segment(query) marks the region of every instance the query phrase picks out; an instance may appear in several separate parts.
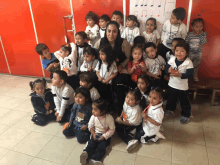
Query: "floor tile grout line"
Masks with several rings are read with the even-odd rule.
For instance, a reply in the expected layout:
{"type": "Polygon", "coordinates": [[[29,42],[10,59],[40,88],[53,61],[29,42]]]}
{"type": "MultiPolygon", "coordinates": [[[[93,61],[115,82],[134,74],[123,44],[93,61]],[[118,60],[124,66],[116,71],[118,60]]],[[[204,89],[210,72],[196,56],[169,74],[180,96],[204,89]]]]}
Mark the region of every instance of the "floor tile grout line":
{"type": "Polygon", "coordinates": [[[209,158],[208,151],[207,147],[208,147],[206,143],[205,136],[204,126],[202,124],[203,131],[203,135],[205,143],[206,153],[207,153],[208,165],[209,165],[209,158]]]}

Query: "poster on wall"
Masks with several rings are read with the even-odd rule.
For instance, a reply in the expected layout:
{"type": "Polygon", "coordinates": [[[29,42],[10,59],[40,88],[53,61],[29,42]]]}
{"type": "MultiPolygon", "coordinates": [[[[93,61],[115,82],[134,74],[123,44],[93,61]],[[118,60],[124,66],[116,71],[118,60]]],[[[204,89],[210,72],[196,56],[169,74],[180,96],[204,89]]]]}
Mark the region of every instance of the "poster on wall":
{"type": "Polygon", "coordinates": [[[135,15],[138,19],[140,23],[140,31],[141,33],[146,30],[146,20],[151,17],[155,18],[157,21],[157,29],[160,33],[162,31],[162,27],[164,22],[170,18],[173,9],[175,9],[176,4],[176,0],[130,0],[130,13],[131,15],[135,15]]]}

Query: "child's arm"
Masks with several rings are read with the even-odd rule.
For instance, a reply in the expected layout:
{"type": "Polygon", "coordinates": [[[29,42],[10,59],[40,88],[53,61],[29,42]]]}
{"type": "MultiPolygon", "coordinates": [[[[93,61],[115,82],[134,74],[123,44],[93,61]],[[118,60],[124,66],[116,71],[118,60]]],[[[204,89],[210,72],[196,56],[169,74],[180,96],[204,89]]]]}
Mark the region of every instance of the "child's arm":
{"type": "Polygon", "coordinates": [[[49,110],[54,110],[55,109],[55,105],[52,92],[51,91],[46,94],[47,98],[44,99],[50,103],[49,110]]]}
{"type": "Polygon", "coordinates": [[[141,70],[144,72],[148,71],[147,70],[147,68],[145,62],[144,61],[139,64],[141,66],[141,70]]]}
{"type": "Polygon", "coordinates": [[[158,40],[157,38],[156,44],[157,49],[161,41],[160,37],[158,40]]]}
{"type": "Polygon", "coordinates": [[[109,84],[109,82],[117,76],[118,72],[115,72],[115,73],[105,80],[104,81],[105,84],[109,84]]]}
{"type": "Polygon", "coordinates": [[[33,106],[35,111],[43,115],[47,115],[47,110],[45,106],[43,105],[39,105],[39,102],[36,100],[40,98],[32,97],[31,98],[31,102],[33,106]]]}
{"type": "Polygon", "coordinates": [[[100,76],[99,71],[96,71],[96,74],[98,78],[98,81],[102,82],[104,79],[100,76]]]}
{"type": "Polygon", "coordinates": [[[98,25],[95,25],[94,30],[93,34],[94,33],[95,34],[90,36],[90,40],[94,40],[100,37],[99,36],[98,33],[99,35],[98,31],[99,33],[99,29],[98,25]]]}
{"type": "Polygon", "coordinates": [[[115,62],[113,62],[109,70],[109,71],[112,75],[105,80],[104,81],[105,84],[109,84],[109,80],[110,81],[117,76],[118,72],[117,67],[115,62]]]}
{"type": "Polygon", "coordinates": [[[106,120],[108,124],[109,129],[108,130],[107,132],[102,135],[106,140],[112,136],[114,134],[115,130],[115,125],[113,117],[110,115],[108,115],[108,119],[106,115],[107,120],[106,118],[106,120]]]}
{"type": "Polygon", "coordinates": [[[52,63],[48,65],[45,69],[49,72],[52,67],[54,67],[54,63],[52,63]]]}
{"type": "Polygon", "coordinates": [[[144,119],[148,121],[157,126],[158,126],[162,125],[151,118],[147,115],[146,114],[144,119]]]}
{"type": "Polygon", "coordinates": [[[185,39],[187,35],[187,29],[185,23],[183,27],[182,25],[182,29],[181,32],[180,30],[181,38],[185,39]]]}
{"type": "Polygon", "coordinates": [[[134,38],[138,36],[140,36],[140,30],[137,26],[134,30],[134,38]]]}
{"type": "Polygon", "coordinates": [[[136,65],[133,65],[133,68],[132,66],[132,62],[129,62],[127,66],[128,70],[128,72],[130,75],[133,74],[134,70],[136,69],[136,65]]]}
{"type": "Polygon", "coordinates": [[[157,77],[159,76],[151,73],[147,70],[146,73],[147,75],[154,78],[155,79],[160,79],[160,77],[157,77]]]}
{"type": "Polygon", "coordinates": [[[122,38],[126,39],[126,33],[127,29],[126,27],[121,35],[121,39],[122,38]]]}

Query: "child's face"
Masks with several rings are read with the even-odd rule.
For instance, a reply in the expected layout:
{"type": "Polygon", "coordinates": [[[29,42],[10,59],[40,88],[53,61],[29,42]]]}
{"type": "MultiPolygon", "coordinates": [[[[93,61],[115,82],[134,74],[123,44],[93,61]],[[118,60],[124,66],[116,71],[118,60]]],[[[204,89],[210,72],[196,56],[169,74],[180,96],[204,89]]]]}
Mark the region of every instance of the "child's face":
{"type": "Polygon", "coordinates": [[[84,105],[86,102],[86,100],[85,95],[84,97],[81,93],[77,93],[79,94],[76,94],[75,99],[76,104],[80,105],[84,105]]]}
{"type": "Polygon", "coordinates": [[[100,51],[99,52],[99,56],[101,60],[105,62],[106,60],[106,54],[104,52],[100,51]]]}
{"type": "Polygon", "coordinates": [[[83,37],[79,35],[76,35],[75,38],[75,43],[79,46],[83,46],[85,42],[85,38],[84,40],[83,37]]]}
{"type": "Polygon", "coordinates": [[[184,61],[187,55],[186,50],[182,47],[176,47],[175,51],[175,55],[178,61],[184,61]]]}
{"type": "Polygon", "coordinates": [[[177,20],[176,16],[172,13],[170,19],[170,23],[174,25],[181,23],[181,20],[177,20]]]}
{"type": "Polygon", "coordinates": [[[146,24],[146,28],[147,32],[152,33],[154,30],[156,26],[157,25],[155,25],[153,20],[148,20],[146,24]]]}
{"type": "Polygon", "coordinates": [[[162,102],[163,99],[161,98],[160,97],[158,93],[154,92],[150,92],[148,97],[149,103],[153,106],[154,106],[162,102]]]}
{"type": "Polygon", "coordinates": [[[106,26],[108,22],[102,19],[100,19],[99,22],[99,26],[102,28],[106,28],[106,26]]]}
{"type": "Polygon", "coordinates": [[[201,22],[196,22],[192,27],[193,30],[197,33],[201,33],[203,30],[203,23],[201,22]]]}
{"type": "Polygon", "coordinates": [[[83,81],[81,79],[79,83],[80,85],[81,86],[86,88],[90,88],[91,84],[91,83],[86,82],[88,81],[83,81]]]}
{"type": "Polygon", "coordinates": [[[61,79],[60,78],[58,74],[57,73],[53,73],[52,84],[54,86],[61,87],[64,83],[65,82],[61,79]]]}
{"type": "Polygon", "coordinates": [[[96,105],[92,104],[92,113],[95,117],[99,117],[103,115],[102,114],[100,110],[98,109],[96,105]]]}
{"type": "Polygon", "coordinates": [[[133,28],[136,23],[137,22],[135,22],[132,20],[127,20],[126,22],[126,26],[130,28],[133,28]]]}
{"type": "Polygon", "coordinates": [[[174,54],[174,52],[175,47],[178,43],[178,41],[174,41],[173,40],[171,49],[174,54]]]}
{"type": "Polygon", "coordinates": [[[156,49],[153,47],[149,47],[145,49],[147,55],[150,59],[154,59],[156,56],[157,49],[156,49]]]}
{"type": "Polygon", "coordinates": [[[131,93],[128,93],[125,98],[125,102],[126,102],[128,106],[135,106],[137,103],[135,99],[135,96],[130,94],[131,93]]]}
{"type": "Polygon", "coordinates": [[[45,90],[45,88],[43,84],[44,83],[37,83],[34,88],[34,91],[39,95],[43,95],[45,90]]]}
{"type": "Polygon", "coordinates": [[[90,55],[87,53],[83,55],[84,60],[88,63],[93,61],[91,60],[94,60],[94,56],[92,55],[90,55]]]}
{"type": "Polygon", "coordinates": [[[134,61],[139,61],[142,57],[142,53],[143,53],[141,49],[139,48],[135,48],[133,51],[132,56],[134,61]]]}
{"type": "Polygon", "coordinates": [[[122,18],[118,15],[113,15],[111,19],[113,21],[115,21],[120,25],[122,21],[122,18]]]}
{"type": "Polygon", "coordinates": [[[145,92],[147,89],[149,85],[150,84],[146,84],[146,82],[141,78],[140,77],[137,81],[137,86],[141,92],[145,92]]]}
{"type": "Polygon", "coordinates": [[[49,50],[50,49],[44,49],[46,50],[42,50],[42,55],[47,59],[51,59],[51,54],[49,50]]]}
{"type": "Polygon", "coordinates": [[[63,51],[61,48],[60,51],[60,56],[63,58],[67,57],[69,54],[69,52],[67,51],[63,51]]]}
{"type": "Polygon", "coordinates": [[[93,27],[95,25],[95,21],[93,19],[89,18],[85,21],[87,21],[88,26],[93,27]]]}

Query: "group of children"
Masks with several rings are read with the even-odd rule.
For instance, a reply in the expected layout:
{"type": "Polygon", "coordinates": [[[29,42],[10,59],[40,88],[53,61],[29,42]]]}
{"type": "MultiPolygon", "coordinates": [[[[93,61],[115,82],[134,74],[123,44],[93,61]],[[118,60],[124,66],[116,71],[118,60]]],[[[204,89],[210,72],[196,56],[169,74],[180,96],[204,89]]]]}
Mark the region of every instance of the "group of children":
{"type": "Polygon", "coordinates": [[[111,20],[118,22],[120,29],[121,37],[127,39],[132,46],[130,60],[127,65],[127,73],[131,75],[131,80],[127,83],[130,88],[126,95],[121,115],[115,119],[111,116],[110,111],[114,109],[114,92],[112,88],[112,81],[117,76],[118,72],[116,61],[112,60],[112,47],[104,45],[97,50],[93,47],[98,38],[105,36],[106,25],[111,18],[105,14],[100,17],[99,21],[100,29],[97,24],[98,16],[92,12],[87,13],[86,20],[88,25],[85,32],[78,32],[75,36],[75,43],[61,46],[60,50],[51,54],[48,48],[45,44],[37,44],[36,49],[37,53],[45,57],[42,61],[44,69],[51,71],[52,86],[52,90],[47,88],[45,79],[38,79],[30,83],[31,90],[34,92],[30,94],[35,113],[32,117],[32,121],[39,125],[44,125],[49,121],[55,120],[60,123],[64,123],[63,132],[64,136],[76,136],[79,143],[87,143],[80,157],[80,163],[85,164],[88,159],[90,164],[102,164],[101,160],[104,156],[107,148],[110,144],[110,140],[115,131],[119,136],[127,145],[127,151],[129,152],[135,148],[139,142],[146,143],[150,140],[155,142],[160,138],[165,138],[160,132],[160,128],[165,114],[171,114],[176,108],[177,100],[179,100],[182,109],[180,122],[184,124],[188,122],[191,115],[191,107],[188,95],[188,79],[192,77],[194,71],[194,80],[198,81],[197,73],[202,54],[202,45],[206,43],[206,33],[203,32],[203,21],[200,17],[192,21],[192,27],[193,31],[187,34],[186,27],[182,22],[186,14],[185,9],[181,8],[177,8],[172,11],[171,18],[164,23],[161,37],[157,29],[155,18],[149,18],[146,22],[146,30],[140,37],[139,24],[136,16],[128,15],[125,29],[121,24],[123,19],[121,11],[114,11],[111,20]],[[162,106],[165,89],[167,97],[166,108],[164,112],[162,106]],[[164,78],[164,74],[169,75],[169,83],[164,78]],[[88,40],[89,44],[85,41],[88,40]]]}

